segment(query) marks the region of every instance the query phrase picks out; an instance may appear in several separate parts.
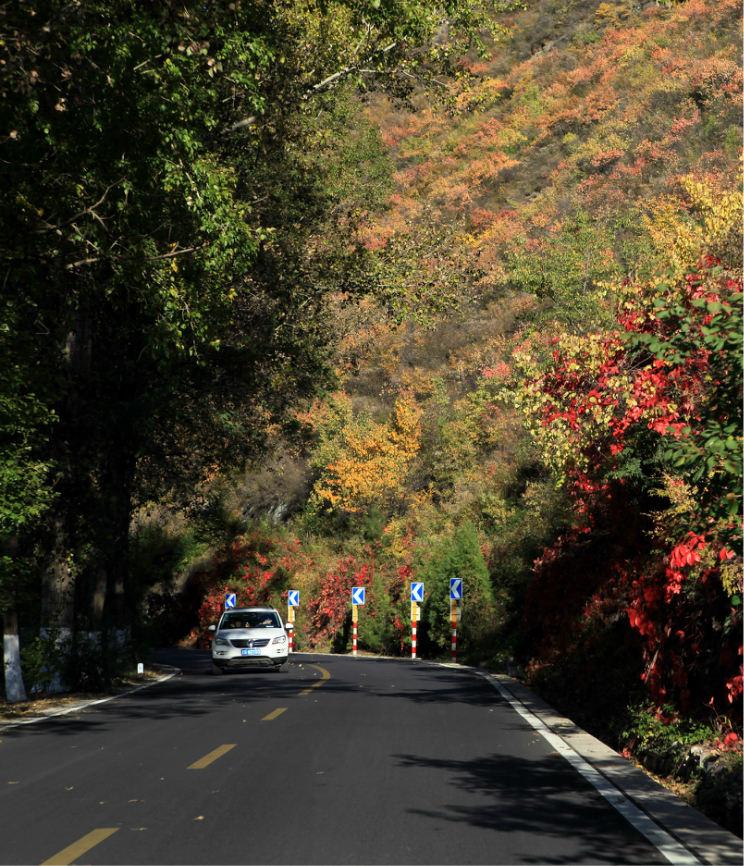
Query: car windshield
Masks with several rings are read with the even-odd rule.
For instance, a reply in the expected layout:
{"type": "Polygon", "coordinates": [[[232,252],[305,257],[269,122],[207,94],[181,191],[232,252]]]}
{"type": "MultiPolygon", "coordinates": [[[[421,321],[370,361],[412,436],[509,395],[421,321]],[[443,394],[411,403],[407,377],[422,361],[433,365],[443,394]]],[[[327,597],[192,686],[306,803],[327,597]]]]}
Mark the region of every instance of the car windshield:
{"type": "Polygon", "coordinates": [[[242,612],[226,613],[223,618],[220,627],[222,629],[265,628],[281,628],[277,615],[272,612],[254,612],[242,612]]]}

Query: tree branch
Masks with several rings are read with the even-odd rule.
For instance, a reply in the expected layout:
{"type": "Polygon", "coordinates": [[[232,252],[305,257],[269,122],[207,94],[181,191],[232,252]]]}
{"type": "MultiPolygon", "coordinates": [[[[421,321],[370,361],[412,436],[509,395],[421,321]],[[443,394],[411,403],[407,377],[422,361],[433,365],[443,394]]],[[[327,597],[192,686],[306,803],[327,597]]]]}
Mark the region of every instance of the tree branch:
{"type": "Polygon", "coordinates": [[[138,256],[127,256],[105,255],[83,259],[63,266],[65,270],[71,270],[81,266],[96,263],[102,261],[126,262],[127,261],[143,260],[146,262],[152,262],[171,258],[203,249],[208,245],[208,241],[199,246],[170,252],[163,255],[142,257],[138,256]]]}
{"type": "MultiPolygon", "coordinates": [[[[318,83],[307,88],[301,98],[305,100],[329,85],[355,72],[363,71],[369,73],[377,70],[363,70],[360,63],[350,65],[334,73],[318,83]]],[[[239,129],[254,125],[258,120],[258,116],[253,115],[223,129],[222,134],[229,134],[239,129]]],[[[399,45],[397,40],[384,48],[371,52],[368,57],[364,59],[365,63],[378,54],[387,54],[399,45]]],[[[354,57],[369,34],[367,33],[354,51],[354,57]]]]}
{"type": "Polygon", "coordinates": [[[37,229],[32,232],[34,234],[44,234],[52,232],[59,232],[61,228],[72,224],[81,217],[86,215],[90,215],[97,219],[108,233],[108,230],[99,215],[95,213],[95,209],[104,202],[110,190],[121,183],[126,178],[122,178],[107,187],[99,201],[93,205],[76,214],[67,220],[53,225],[45,220],[45,227],[41,229],[37,229]]]}
{"type": "Polygon", "coordinates": [[[224,129],[222,134],[228,134],[237,130],[245,127],[254,125],[257,121],[258,117],[256,116],[251,116],[236,123],[231,126],[224,129]]]}

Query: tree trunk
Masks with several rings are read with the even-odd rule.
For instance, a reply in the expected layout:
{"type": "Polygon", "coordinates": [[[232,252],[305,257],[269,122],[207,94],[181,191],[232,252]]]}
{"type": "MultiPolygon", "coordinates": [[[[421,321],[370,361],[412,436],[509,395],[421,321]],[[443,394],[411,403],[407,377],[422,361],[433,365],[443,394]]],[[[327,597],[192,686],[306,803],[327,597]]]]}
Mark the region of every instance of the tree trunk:
{"type": "Polygon", "coordinates": [[[62,470],[58,489],[61,495],[49,528],[48,558],[42,579],[42,628],[61,627],[64,635],[72,632],[75,626],[75,585],[82,546],[85,541],[75,508],[71,503],[83,502],[91,481],[90,467],[83,456],[90,447],[88,436],[95,427],[88,418],[87,393],[91,373],[92,329],[90,301],[83,295],[75,309],[67,311],[69,328],[64,344],[59,347],[61,367],[66,382],[58,409],[59,419],[55,458],[62,470]]]}
{"type": "Polygon", "coordinates": [[[42,576],[42,627],[59,627],[65,630],[72,630],[74,623],[74,575],[69,563],[72,553],[65,543],[64,519],[58,515],[53,524],[52,553],[42,576]]]}
{"type": "Polygon", "coordinates": [[[131,654],[131,644],[133,620],[133,601],[128,572],[129,536],[131,517],[131,494],[135,463],[133,458],[126,448],[126,443],[121,443],[110,456],[103,478],[102,486],[107,494],[103,503],[106,512],[103,524],[105,545],[101,547],[103,567],[106,581],[103,601],[101,641],[105,683],[108,688],[122,654],[131,654]]]}
{"type": "Polygon", "coordinates": [[[4,648],[4,662],[6,693],[6,697],[9,702],[26,701],[27,697],[21,671],[17,613],[15,609],[9,609],[3,614],[4,648]]]}

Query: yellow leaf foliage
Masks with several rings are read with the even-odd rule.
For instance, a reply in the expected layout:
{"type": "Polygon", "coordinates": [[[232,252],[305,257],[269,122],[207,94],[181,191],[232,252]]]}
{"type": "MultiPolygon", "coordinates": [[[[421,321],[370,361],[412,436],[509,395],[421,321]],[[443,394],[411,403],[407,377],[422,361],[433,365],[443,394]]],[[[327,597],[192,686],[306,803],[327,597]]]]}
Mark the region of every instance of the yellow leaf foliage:
{"type": "Polygon", "coordinates": [[[680,207],[680,203],[669,197],[660,198],[652,207],[650,215],[644,220],[647,230],[665,262],[678,276],[694,269],[702,255],[711,255],[722,260],[729,267],[741,270],[742,260],[741,233],[742,229],[742,207],[741,200],[742,174],[741,163],[736,183],[722,184],[718,178],[687,175],[681,179],[681,185],[687,195],[692,219],[680,207]]]}
{"type": "Polygon", "coordinates": [[[315,486],[313,498],[316,505],[327,505],[354,513],[363,513],[374,506],[387,507],[404,502],[409,496],[406,484],[412,464],[420,448],[421,431],[420,426],[421,409],[411,394],[403,394],[397,399],[390,421],[386,424],[378,424],[364,418],[352,420],[348,415],[333,444],[333,448],[324,452],[328,455],[336,454],[321,465],[315,464],[321,475],[315,486]]]}

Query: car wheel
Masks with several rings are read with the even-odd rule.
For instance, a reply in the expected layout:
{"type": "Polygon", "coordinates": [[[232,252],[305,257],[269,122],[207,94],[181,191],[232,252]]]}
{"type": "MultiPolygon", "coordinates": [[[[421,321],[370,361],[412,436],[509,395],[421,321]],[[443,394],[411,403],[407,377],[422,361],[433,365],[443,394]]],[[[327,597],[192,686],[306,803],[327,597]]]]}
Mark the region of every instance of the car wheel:
{"type": "Polygon", "coordinates": [[[290,666],[289,661],[285,662],[280,665],[276,666],[276,670],[279,672],[284,673],[288,672],[290,666]]]}
{"type": "Polygon", "coordinates": [[[226,669],[220,667],[213,662],[212,665],[212,676],[222,676],[227,673],[226,669]]]}

